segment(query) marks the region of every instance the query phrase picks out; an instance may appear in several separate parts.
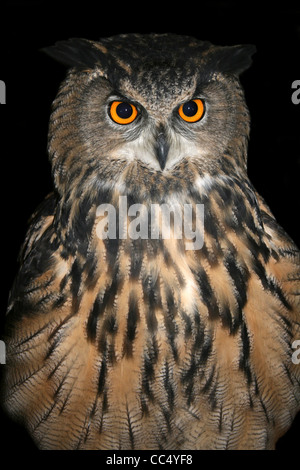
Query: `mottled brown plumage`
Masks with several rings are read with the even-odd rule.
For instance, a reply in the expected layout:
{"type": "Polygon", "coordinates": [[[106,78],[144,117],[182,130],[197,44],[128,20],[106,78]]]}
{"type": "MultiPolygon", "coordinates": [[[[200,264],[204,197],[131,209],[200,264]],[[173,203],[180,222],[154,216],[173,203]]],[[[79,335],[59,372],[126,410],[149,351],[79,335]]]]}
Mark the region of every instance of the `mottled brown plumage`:
{"type": "Polygon", "coordinates": [[[277,223],[269,209],[250,183],[246,168],[249,117],[238,75],[251,64],[252,46],[218,47],[189,38],[169,35],[128,35],[94,42],[76,39],[57,44],[47,52],[71,67],[54,102],[49,131],[49,149],[55,188],[33,216],[21,256],[21,266],[12,289],[7,317],[7,370],[5,384],[5,406],[9,413],[23,422],[40,448],[52,449],[270,449],[291,424],[300,404],[300,366],[292,362],[292,342],[300,338],[300,281],[298,249],[277,223]],[[185,204],[204,204],[204,243],[202,249],[186,250],[186,237],[177,240],[174,221],[169,239],[133,238],[100,239],[96,231],[100,218],[96,208],[103,203],[113,204],[119,214],[119,196],[126,196],[128,206],[139,202],[150,211],[150,204],[178,204],[182,212],[185,204]],[[109,115],[109,104],[116,99],[133,103],[138,111],[138,119],[127,125],[116,124],[109,115]],[[205,104],[205,117],[194,123],[185,122],[178,114],[178,106],[199,97],[205,104]]]}

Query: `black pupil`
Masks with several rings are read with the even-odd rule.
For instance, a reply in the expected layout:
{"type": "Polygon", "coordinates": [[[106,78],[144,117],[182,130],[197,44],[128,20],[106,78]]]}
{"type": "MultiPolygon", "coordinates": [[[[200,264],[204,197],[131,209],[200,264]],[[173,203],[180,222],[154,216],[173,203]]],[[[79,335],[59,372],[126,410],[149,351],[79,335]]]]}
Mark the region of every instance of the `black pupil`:
{"type": "Polygon", "coordinates": [[[125,119],[129,118],[132,115],[133,111],[132,107],[129,103],[123,102],[119,104],[116,109],[117,114],[120,118],[125,119]]]}
{"type": "Polygon", "coordinates": [[[196,102],[191,100],[192,101],[189,101],[184,104],[182,109],[184,114],[189,117],[190,117],[194,116],[197,112],[198,110],[198,106],[196,102]]]}

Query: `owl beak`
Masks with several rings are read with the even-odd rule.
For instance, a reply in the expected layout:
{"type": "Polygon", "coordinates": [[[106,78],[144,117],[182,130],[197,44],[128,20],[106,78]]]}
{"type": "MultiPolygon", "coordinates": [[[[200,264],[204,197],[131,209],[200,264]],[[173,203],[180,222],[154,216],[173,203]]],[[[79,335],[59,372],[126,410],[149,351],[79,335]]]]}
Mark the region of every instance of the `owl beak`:
{"type": "Polygon", "coordinates": [[[155,153],[161,169],[162,171],[165,167],[166,163],[170,145],[169,144],[166,137],[165,133],[161,128],[158,133],[155,145],[155,153]]]}

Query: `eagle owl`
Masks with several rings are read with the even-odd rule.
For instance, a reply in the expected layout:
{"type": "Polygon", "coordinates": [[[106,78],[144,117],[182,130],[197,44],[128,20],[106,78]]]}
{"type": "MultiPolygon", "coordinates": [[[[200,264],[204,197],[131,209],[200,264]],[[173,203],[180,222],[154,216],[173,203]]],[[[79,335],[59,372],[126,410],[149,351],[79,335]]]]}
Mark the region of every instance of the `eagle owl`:
{"type": "Polygon", "coordinates": [[[277,223],[266,204],[253,187],[247,176],[247,143],[249,135],[249,115],[239,77],[250,65],[255,48],[250,45],[223,47],[184,36],[152,34],[147,35],[129,34],[99,40],[69,39],[46,49],[50,55],[68,66],[68,72],[54,101],[50,120],[48,147],[55,189],[33,214],[21,255],[20,268],[11,291],[6,323],[7,364],[4,385],[4,402],[7,413],[25,425],[38,447],[49,449],[271,449],[290,426],[299,409],[300,397],[300,366],[292,360],[295,341],[300,339],[300,297],[299,250],[277,223]],[[191,245],[193,237],[182,229],[187,219],[194,238],[203,231],[203,243],[191,245]],[[112,206],[115,224],[112,232],[108,212],[112,206]],[[162,207],[169,208],[169,220],[164,216],[162,207]],[[136,231],[130,236],[129,229],[134,220],[136,231]],[[168,221],[169,236],[162,236],[168,221]],[[154,206],[157,217],[149,218],[154,206]],[[182,225],[175,221],[179,213],[182,225]],[[139,209],[133,218],[135,204],[139,209]],[[203,206],[203,214],[195,210],[203,206]]]}

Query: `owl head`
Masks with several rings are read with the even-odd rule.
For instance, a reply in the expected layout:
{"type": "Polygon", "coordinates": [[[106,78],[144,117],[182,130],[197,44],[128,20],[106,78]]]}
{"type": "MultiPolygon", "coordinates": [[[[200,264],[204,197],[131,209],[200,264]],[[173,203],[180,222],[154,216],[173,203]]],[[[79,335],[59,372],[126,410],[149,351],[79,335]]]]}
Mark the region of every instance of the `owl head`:
{"type": "Polygon", "coordinates": [[[176,180],[179,184],[185,174],[188,179],[192,168],[204,175],[222,171],[245,171],[247,142],[249,131],[249,117],[238,75],[250,66],[255,47],[251,45],[222,47],[188,37],[166,34],[156,34],[145,35],[129,34],[103,39],[99,42],[83,39],[72,39],[60,42],[44,51],[70,68],[54,102],[49,129],[49,151],[56,187],[60,193],[77,188],[80,182],[93,193],[101,185],[138,188],[149,179],[157,185],[167,186],[176,180]]]}

